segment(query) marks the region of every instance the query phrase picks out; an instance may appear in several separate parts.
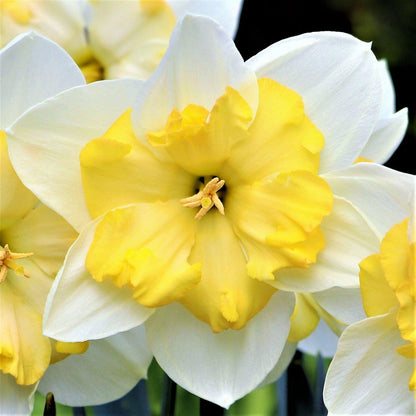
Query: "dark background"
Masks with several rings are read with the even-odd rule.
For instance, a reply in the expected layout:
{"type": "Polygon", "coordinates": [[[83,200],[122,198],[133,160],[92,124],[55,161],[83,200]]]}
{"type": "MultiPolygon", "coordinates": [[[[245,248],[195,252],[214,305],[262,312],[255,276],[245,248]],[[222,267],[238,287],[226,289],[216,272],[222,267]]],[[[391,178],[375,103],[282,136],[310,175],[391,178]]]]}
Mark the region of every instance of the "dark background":
{"type": "Polygon", "coordinates": [[[416,119],[415,115],[416,107],[415,93],[416,57],[415,45],[416,37],[416,0],[300,0],[287,1],[273,0],[244,0],[239,28],[235,41],[242,56],[247,59],[276,41],[306,32],[328,30],[347,32],[365,41],[373,41],[372,48],[378,59],[385,58],[388,62],[396,93],[396,110],[406,107],[409,109],[409,126],[404,140],[386,165],[403,172],[416,174],[416,119]]]}

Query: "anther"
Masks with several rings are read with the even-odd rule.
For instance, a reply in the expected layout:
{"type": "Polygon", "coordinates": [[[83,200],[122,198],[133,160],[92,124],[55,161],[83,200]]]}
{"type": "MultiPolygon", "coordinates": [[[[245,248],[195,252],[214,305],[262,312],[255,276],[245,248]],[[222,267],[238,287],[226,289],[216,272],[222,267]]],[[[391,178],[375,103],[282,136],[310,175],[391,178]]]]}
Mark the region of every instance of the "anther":
{"type": "Polygon", "coordinates": [[[15,253],[10,251],[8,244],[7,243],[4,247],[0,246],[0,284],[6,279],[8,269],[13,270],[16,274],[24,276],[29,278],[29,272],[20,265],[13,260],[25,258],[33,255],[33,253],[15,253]]]}
{"type": "Polygon", "coordinates": [[[191,197],[185,198],[180,201],[184,207],[193,208],[201,206],[201,208],[196,215],[194,219],[201,219],[214,205],[223,216],[224,214],[224,206],[216,193],[224,186],[225,182],[224,180],[220,180],[218,177],[214,177],[200,191],[191,197]]]}

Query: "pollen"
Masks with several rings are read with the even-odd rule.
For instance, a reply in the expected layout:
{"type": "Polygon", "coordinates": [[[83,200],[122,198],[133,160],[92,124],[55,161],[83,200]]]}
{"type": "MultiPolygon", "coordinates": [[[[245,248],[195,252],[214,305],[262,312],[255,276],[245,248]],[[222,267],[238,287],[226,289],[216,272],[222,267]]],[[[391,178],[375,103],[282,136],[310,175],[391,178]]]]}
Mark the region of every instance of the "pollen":
{"type": "Polygon", "coordinates": [[[11,252],[7,243],[4,247],[0,246],[0,284],[4,281],[7,275],[8,269],[12,270],[17,274],[22,276],[29,277],[29,272],[20,265],[13,260],[25,258],[33,255],[33,253],[19,253],[11,252]]]}
{"type": "Polygon", "coordinates": [[[197,193],[191,197],[185,198],[180,201],[184,207],[192,208],[201,207],[197,214],[196,213],[195,219],[200,220],[214,205],[223,216],[224,214],[224,207],[217,193],[224,185],[226,181],[222,180],[221,181],[218,177],[214,177],[197,193]]]}

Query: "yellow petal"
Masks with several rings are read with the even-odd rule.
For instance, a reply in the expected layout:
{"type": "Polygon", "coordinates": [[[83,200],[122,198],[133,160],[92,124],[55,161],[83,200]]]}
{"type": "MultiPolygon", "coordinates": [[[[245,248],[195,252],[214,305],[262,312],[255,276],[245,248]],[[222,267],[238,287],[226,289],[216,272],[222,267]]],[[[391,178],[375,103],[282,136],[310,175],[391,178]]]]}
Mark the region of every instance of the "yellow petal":
{"type": "Polygon", "coordinates": [[[407,344],[397,348],[396,351],[401,355],[402,355],[407,358],[416,358],[416,344],[414,343],[411,343],[407,344]]]}
{"type": "Polygon", "coordinates": [[[56,351],[60,353],[67,354],[82,354],[86,352],[89,346],[89,342],[88,341],[82,342],[65,342],[57,341],[56,344],[56,351]]]}
{"type": "Polygon", "coordinates": [[[397,314],[397,322],[402,338],[412,342],[416,342],[416,287],[415,289],[416,281],[409,279],[408,280],[400,284],[396,291],[396,296],[400,304],[399,310],[397,314]]]}
{"type": "Polygon", "coordinates": [[[238,240],[233,231],[226,217],[220,215],[217,211],[210,212],[198,222],[198,226],[196,242],[190,257],[190,262],[202,262],[202,277],[200,283],[191,291],[180,300],[197,318],[208,323],[215,333],[228,328],[239,329],[245,326],[248,321],[266,305],[275,290],[268,285],[254,280],[247,275],[245,257],[238,240]]]}
{"type": "Polygon", "coordinates": [[[210,113],[203,107],[191,104],[181,112],[174,110],[171,114],[164,130],[152,133],[148,133],[147,137],[151,145],[159,151],[165,151],[169,158],[189,172],[199,176],[211,175],[218,171],[222,164],[230,155],[231,149],[236,142],[245,138],[247,134],[247,127],[252,117],[251,109],[237,91],[227,86],[225,94],[217,100],[210,113]]]}
{"type": "Polygon", "coordinates": [[[364,309],[368,317],[388,313],[392,307],[396,307],[398,303],[394,292],[386,281],[381,263],[379,254],[375,254],[366,258],[359,263],[360,269],[359,275],[360,279],[360,285],[364,309]]]}
{"type": "Polygon", "coordinates": [[[32,13],[25,1],[19,0],[2,0],[0,3],[0,18],[3,11],[9,15],[15,22],[21,25],[25,25],[29,23],[32,17],[32,13]]]}
{"type": "Polygon", "coordinates": [[[294,312],[290,319],[291,321],[291,326],[290,331],[288,337],[288,342],[298,342],[303,339],[309,336],[316,328],[319,322],[320,318],[316,310],[312,307],[304,296],[300,293],[296,293],[296,303],[295,307],[294,312]]]}
{"type": "Polygon", "coordinates": [[[24,300],[15,294],[7,278],[0,286],[0,370],[15,377],[18,384],[25,385],[29,385],[38,381],[45,371],[49,364],[51,353],[51,346],[48,338],[42,336],[42,316],[26,304],[24,300]]]}
{"type": "Polygon", "coordinates": [[[188,264],[188,257],[195,238],[195,229],[196,223],[190,210],[183,209],[179,201],[174,200],[163,203],[139,204],[114,210],[107,213],[97,227],[94,238],[86,259],[86,267],[96,280],[101,281],[108,277],[119,287],[129,285],[132,289],[134,298],[140,303],[148,307],[162,306],[178,299],[195,286],[200,280],[200,264],[188,264]]]}
{"type": "Polygon", "coordinates": [[[6,133],[0,129],[0,167],[1,171],[0,190],[0,230],[10,226],[25,215],[31,208],[35,206],[38,201],[34,194],[27,189],[22,183],[16,174],[10,162],[8,152],[6,133]]]}
{"type": "Polygon", "coordinates": [[[251,185],[236,186],[228,190],[226,205],[226,213],[232,220],[233,224],[246,233],[261,242],[267,242],[273,246],[280,247],[304,241],[309,233],[313,231],[321,222],[324,216],[328,215],[332,209],[333,197],[328,184],[321,178],[308,172],[302,171],[297,171],[289,173],[283,173],[272,179],[256,182],[251,185]]]}
{"type": "Polygon", "coordinates": [[[307,268],[311,263],[315,263],[317,255],[325,246],[325,240],[321,230],[318,228],[311,232],[304,241],[293,244],[289,244],[285,247],[276,247],[262,243],[243,233],[238,233],[244,248],[248,256],[247,271],[250,276],[261,281],[279,279],[279,270],[289,267],[307,268]]]}
{"type": "Polygon", "coordinates": [[[113,208],[139,202],[149,202],[174,198],[179,198],[193,191],[194,179],[180,168],[170,163],[161,162],[143,145],[136,139],[131,124],[130,117],[131,109],[122,114],[102,137],[89,142],[83,149],[80,154],[81,171],[86,200],[91,216],[95,218],[113,208]]]}
{"type": "Polygon", "coordinates": [[[248,131],[248,138],[239,142],[234,146],[231,157],[218,175],[222,177],[234,177],[238,182],[245,181],[250,183],[277,172],[287,172],[295,170],[303,170],[317,173],[319,165],[319,152],[322,148],[324,143],[324,137],[305,115],[302,99],[298,94],[286,87],[270,79],[264,78],[258,80],[259,90],[259,106],[255,118],[248,131]]]}
{"type": "Polygon", "coordinates": [[[396,290],[400,284],[406,280],[409,276],[409,263],[411,254],[409,241],[407,235],[408,223],[408,219],[391,228],[386,234],[380,246],[380,259],[386,279],[392,289],[396,290]]]}

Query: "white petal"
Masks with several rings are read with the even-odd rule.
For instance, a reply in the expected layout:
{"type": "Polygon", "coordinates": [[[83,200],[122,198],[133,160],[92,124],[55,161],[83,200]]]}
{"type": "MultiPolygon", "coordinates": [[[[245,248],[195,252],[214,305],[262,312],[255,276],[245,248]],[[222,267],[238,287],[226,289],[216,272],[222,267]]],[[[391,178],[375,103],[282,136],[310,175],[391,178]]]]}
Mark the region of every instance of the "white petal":
{"type": "Polygon", "coordinates": [[[390,228],[410,215],[411,193],[414,186],[414,176],[409,174],[401,173],[383,166],[371,163],[360,163],[351,167],[329,173],[323,176],[330,186],[334,194],[350,201],[354,206],[363,216],[367,223],[373,227],[375,232],[381,240],[390,228]]]}
{"type": "Polygon", "coordinates": [[[0,414],[3,416],[30,415],[32,411],[34,402],[34,395],[37,385],[37,383],[27,386],[18,385],[13,377],[0,371],[0,414]]]}
{"type": "Polygon", "coordinates": [[[378,121],[373,132],[364,148],[363,149],[360,155],[377,163],[384,163],[389,159],[401,142],[405,134],[408,124],[408,110],[405,108],[396,113],[389,116],[378,121]]]}
{"type": "Polygon", "coordinates": [[[324,400],[330,415],[377,415],[413,415],[415,407],[414,394],[408,387],[408,383],[414,368],[413,360],[403,357],[396,352],[396,348],[406,343],[401,337],[395,321],[395,313],[384,315],[366,319],[347,328],[342,335],[339,342],[338,349],[328,371],[324,389],[324,400]]]}
{"type": "Polygon", "coordinates": [[[295,353],[297,348],[297,344],[295,343],[286,342],[285,346],[281,354],[277,363],[273,369],[269,373],[266,377],[256,388],[260,388],[275,381],[279,379],[290,363],[295,353]]]}
{"type": "Polygon", "coordinates": [[[333,209],[330,215],[323,220],[320,227],[324,233],[325,241],[325,248],[319,253],[315,264],[310,264],[307,269],[293,268],[283,269],[277,272],[275,281],[267,282],[278,288],[303,292],[312,292],[324,290],[334,286],[347,287],[359,287],[359,281],[359,262],[368,255],[378,252],[380,241],[366,221],[350,202],[335,196],[333,209]]]}
{"type": "Polygon", "coordinates": [[[146,323],[148,342],[159,364],[174,381],[192,393],[224,407],[228,407],[236,400],[256,388],[276,364],[283,350],[289,329],[289,318],[293,311],[294,297],[292,293],[278,292],[272,297],[267,306],[250,321],[245,328],[237,331],[229,330],[215,334],[207,324],[197,319],[180,304],[173,304],[159,309],[146,323]]]}
{"type": "Polygon", "coordinates": [[[233,42],[213,20],[197,16],[186,15],[177,25],[172,34],[169,46],[159,66],[145,84],[132,112],[132,122],[138,137],[145,137],[146,132],[159,130],[165,126],[168,116],[175,107],[180,111],[190,104],[200,105],[210,110],[217,99],[224,93],[227,86],[235,88],[249,104],[253,112],[256,111],[258,99],[257,81],[253,72],[247,68],[233,42]]]}
{"type": "Polygon", "coordinates": [[[108,281],[100,282],[95,281],[85,268],[85,259],[94,236],[96,226],[101,218],[99,218],[94,222],[90,223],[83,231],[68,252],[66,259],[51,288],[45,307],[43,324],[44,328],[44,334],[52,338],[63,341],[74,342],[104,338],[135,327],[141,324],[152,314],[153,310],[142,306],[133,299],[131,290],[127,287],[120,289],[108,281]]]}
{"type": "Polygon", "coordinates": [[[176,16],[179,19],[187,13],[210,17],[220,23],[221,25],[230,37],[234,37],[237,31],[243,0],[204,0],[200,1],[190,0],[167,0],[168,4],[170,5],[176,16]]]}
{"type": "Polygon", "coordinates": [[[153,357],[147,345],[144,326],[133,329],[102,340],[91,341],[87,352],[79,355],[75,354],[49,367],[42,378],[38,388],[43,394],[52,391],[57,402],[72,406],[86,406],[100,404],[115,400],[124,395],[134,387],[140,379],[147,377],[147,370],[153,357]]]}
{"type": "Polygon", "coordinates": [[[70,56],[57,44],[33,32],[30,32],[17,37],[0,52],[0,128],[4,129],[17,119],[23,112],[32,106],[66,89],[79,85],[85,84],[85,80],[80,70],[70,56]]]}
{"type": "Polygon", "coordinates": [[[388,68],[387,61],[383,59],[378,61],[378,65],[379,73],[381,78],[382,86],[382,105],[381,105],[379,118],[381,119],[390,117],[395,111],[395,93],[393,84],[388,68]]]}
{"type": "Polygon", "coordinates": [[[8,130],[10,157],[16,171],[25,185],[35,193],[44,203],[64,217],[78,232],[91,218],[85,202],[80,170],[79,153],[87,142],[102,135],[121,114],[132,106],[133,99],[142,85],[140,81],[132,80],[117,80],[97,82],[67,91],[52,98],[33,108],[8,130]]]}
{"type": "Polygon", "coordinates": [[[343,288],[335,287],[324,291],[316,292],[311,295],[318,304],[331,315],[341,322],[348,325],[366,318],[367,317],[364,311],[362,303],[361,292],[360,287],[352,288],[343,288]]]}
{"type": "Polygon", "coordinates": [[[359,155],[374,128],[380,110],[382,89],[377,60],[370,49],[370,44],[362,42],[350,35],[333,32],[316,32],[298,36],[281,41],[262,51],[247,62],[259,77],[269,77],[294,90],[302,96],[305,104],[305,112],[325,137],[325,145],[321,153],[320,171],[324,172],[351,165],[359,155]]]}
{"type": "Polygon", "coordinates": [[[22,24],[17,21],[3,12],[1,22],[2,36],[1,40],[3,45],[10,41],[17,35],[32,29],[41,35],[46,37],[57,43],[68,52],[77,63],[80,63],[90,56],[84,31],[85,22],[82,15],[83,9],[87,7],[87,0],[75,0],[71,1],[63,0],[46,1],[42,0],[32,0],[20,2],[30,10],[31,17],[29,22],[22,24]]]}
{"type": "Polygon", "coordinates": [[[321,319],[316,329],[310,336],[303,340],[299,342],[298,349],[303,352],[313,355],[319,354],[324,357],[333,357],[337,348],[338,338],[325,322],[321,319]]]}

